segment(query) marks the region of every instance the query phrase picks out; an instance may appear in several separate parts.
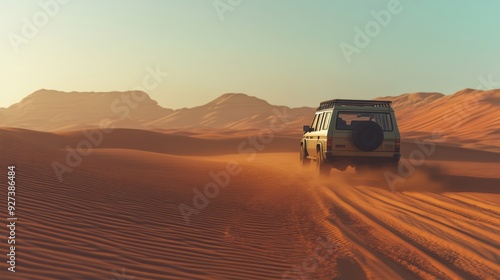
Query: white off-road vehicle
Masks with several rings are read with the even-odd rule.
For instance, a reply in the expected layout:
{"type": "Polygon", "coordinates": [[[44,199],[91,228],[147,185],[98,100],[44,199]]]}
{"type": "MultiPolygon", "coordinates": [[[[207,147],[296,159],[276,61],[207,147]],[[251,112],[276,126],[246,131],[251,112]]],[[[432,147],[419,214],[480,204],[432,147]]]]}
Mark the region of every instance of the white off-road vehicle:
{"type": "Polygon", "coordinates": [[[315,161],[317,173],[321,175],[328,175],[332,167],[344,171],[349,165],[358,169],[364,166],[389,166],[396,167],[400,159],[400,136],[394,112],[391,106],[391,101],[355,100],[335,99],[322,102],[316,111],[311,126],[304,125],[304,133],[300,145],[300,162],[302,166],[306,160],[315,161]]]}

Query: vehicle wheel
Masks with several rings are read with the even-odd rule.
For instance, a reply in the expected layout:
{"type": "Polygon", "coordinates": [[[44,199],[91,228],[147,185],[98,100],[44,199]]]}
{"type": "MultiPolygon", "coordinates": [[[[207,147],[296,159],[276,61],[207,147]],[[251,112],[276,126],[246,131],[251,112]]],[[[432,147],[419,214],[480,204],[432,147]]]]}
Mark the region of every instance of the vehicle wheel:
{"type": "Polygon", "coordinates": [[[327,161],[326,163],[323,156],[321,152],[319,151],[318,150],[316,157],[316,174],[320,177],[328,177],[331,169],[330,165],[328,165],[327,161]]]}
{"type": "Polygon", "coordinates": [[[357,125],[356,126],[353,131],[352,138],[353,143],[359,150],[367,152],[373,151],[379,147],[382,143],[384,138],[384,134],[382,128],[377,123],[369,121],[365,121],[367,122],[362,122],[357,125]]]}

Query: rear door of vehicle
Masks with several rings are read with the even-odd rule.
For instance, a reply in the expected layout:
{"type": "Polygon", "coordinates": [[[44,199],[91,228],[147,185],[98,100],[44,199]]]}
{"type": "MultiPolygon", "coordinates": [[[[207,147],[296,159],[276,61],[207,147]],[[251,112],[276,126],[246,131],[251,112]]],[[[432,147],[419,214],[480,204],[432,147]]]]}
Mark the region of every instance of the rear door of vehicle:
{"type": "Polygon", "coordinates": [[[389,112],[377,111],[368,111],[356,110],[350,111],[344,110],[337,113],[337,121],[334,134],[334,148],[339,155],[343,155],[343,152],[359,152],[359,149],[354,144],[352,140],[352,135],[353,129],[352,125],[356,121],[366,121],[370,120],[379,124],[383,130],[384,138],[382,143],[378,148],[371,152],[364,152],[365,155],[377,156],[377,153],[381,153],[394,152],[395,148],[395,135],[398,135],[397,130],[395,132],[393,125],[393,121],[394,121],[389,112]],[[368,119],[363,117],[358,117],[366,114],[373,114],[373,118],[368,119]]]}

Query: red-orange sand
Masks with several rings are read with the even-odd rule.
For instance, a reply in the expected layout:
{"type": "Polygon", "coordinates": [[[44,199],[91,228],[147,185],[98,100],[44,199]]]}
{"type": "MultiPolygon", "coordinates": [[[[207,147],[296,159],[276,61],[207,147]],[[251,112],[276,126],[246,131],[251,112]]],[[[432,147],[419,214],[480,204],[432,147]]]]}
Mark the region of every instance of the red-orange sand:
{"type": "MultiPolygon", "coordinates": [[[[229,136],[168,134],[138,130],[118,130],[104,136],[103,142],[81,158],[81,162],[62,175],[63,181],[59,181],[53,169],[53,161],[66,165],[67,146],[74,148],[85,138],[80,131],[55,134],[14,129],[0,129],[0,180],[5,186],[8,164],[15,164],[17,173],[17,261],[15,274],[7,271],[6,256],[7,250],[6,237],[1,242],[2,268],[0,279],[386,279],[500,279],[500,157],[496,153],[439,145],[431,156],[392,192],[376,170],[359,176],[350,169],[344,172],[332,171],[328,180],[315,179],[310,169],[298,169],[297,137],[277,136],[261,150],[252,155],[247,136],[234,133],[229,136]],[[192,202],[196,193],[206,186],[211,197],[192,202]],[[237,153],[240,144],[247,153],[237,153]]],[[[408,154],[418,147],[410,142],[403,144],[403,154],[408,154]]],[[[6,198],[6,187],[1,188],[1,197],[6,198]]]]}

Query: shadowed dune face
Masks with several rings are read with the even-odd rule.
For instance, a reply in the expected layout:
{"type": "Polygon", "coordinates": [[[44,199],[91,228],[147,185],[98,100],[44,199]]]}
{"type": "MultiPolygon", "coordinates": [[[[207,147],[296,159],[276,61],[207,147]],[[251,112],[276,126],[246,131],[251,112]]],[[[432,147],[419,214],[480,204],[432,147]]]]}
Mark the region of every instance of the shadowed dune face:
{"type": "MultiPolygon", "coordinates": [[[[59,181],[52,168],[53,161],[65,162],[68,145],[74,147],[85,137],[80,131],[54,134],[14,129],[1,129],[0,134],[0,156],[3,161],[16,165],[19,203],[19,266],[21,270],[16,279],[197,279],[453,279],[496,279],[500,277],[498,235],[500,224],[499,163],[492,160],[480,161],[482,157],[493,159],[495,154],[488,152],[474,156],[474,151],[438,145],[434,154],[392,192],[375,169],[362,174],[332,171],[328,179],[315,179],[310,168],[299,169],[297,148],[287,136],[278,136],[261,151],[253,153],[237,153],[238,144],[248,141],[248,135],[219,136],[216,141],[200,132],[190,137],[137,130],[117,130],[104,136],[102,143],[59,181]]],[[[412,144],[404,143],[403,151],[412,151],[412,144]]],[[[0,179],[5,181],[6,173],[1,172],[0,179]]]]}

